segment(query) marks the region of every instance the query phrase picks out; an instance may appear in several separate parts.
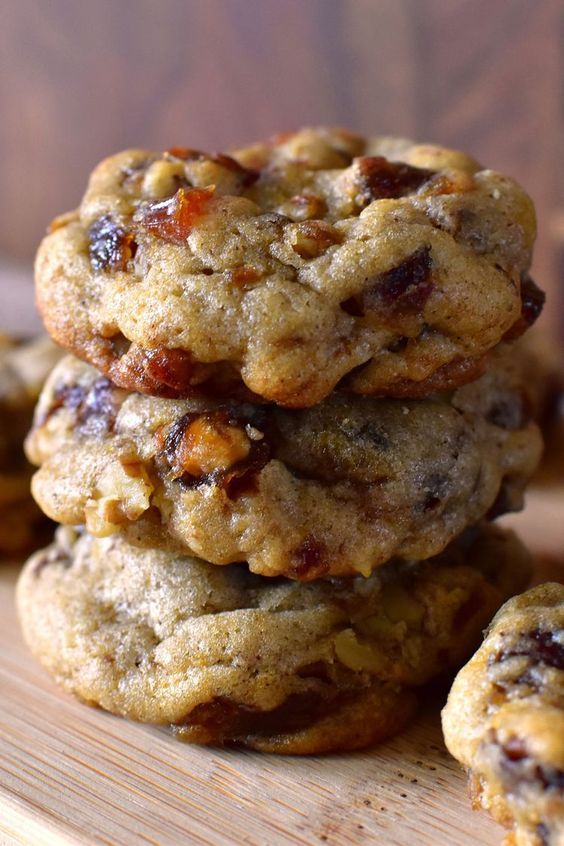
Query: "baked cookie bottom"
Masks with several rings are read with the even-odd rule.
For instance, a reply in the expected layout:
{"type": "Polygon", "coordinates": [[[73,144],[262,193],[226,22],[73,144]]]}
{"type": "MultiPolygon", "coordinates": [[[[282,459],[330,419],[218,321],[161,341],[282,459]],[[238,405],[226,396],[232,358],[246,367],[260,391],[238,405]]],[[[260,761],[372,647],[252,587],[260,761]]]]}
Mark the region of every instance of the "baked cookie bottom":
{"type": "Polygon", "coordinates": [[[418,689],[441,674],[460,666],[476,643],[482,629],[505,598],[524,587],[530,575],[529,555],[514,535],[488,524],[470,531],[430,562],[396,562],[368,578],[322,580],[304,585],[283,579],[273,580],[251,574],[245,566],[218,568],[203,561],[154,550],[141,550],[116,537],[97,539],[61,528],[53,545],[31,557],[20,577],[17,594],[20,619],[29,648],[62,687],[85,702],[138,721],[170,726],[176,736],[188,741],[220,745],[237,745],[286,754],[309,754],[359,748],[384,739],[400,729],[415,710],[418,689]]]}
{"type": "Polygon", "coordinates": [[[548,582],[510,600],[497,614],[481,648],[456,678],[443,713],[443,728],[447,747],[468,771],[470,790],[474,805],[485,809],[498,821],[511,829],[505,843],[517,846],[560,846],[564,841],[564,585],[548,582]]]}

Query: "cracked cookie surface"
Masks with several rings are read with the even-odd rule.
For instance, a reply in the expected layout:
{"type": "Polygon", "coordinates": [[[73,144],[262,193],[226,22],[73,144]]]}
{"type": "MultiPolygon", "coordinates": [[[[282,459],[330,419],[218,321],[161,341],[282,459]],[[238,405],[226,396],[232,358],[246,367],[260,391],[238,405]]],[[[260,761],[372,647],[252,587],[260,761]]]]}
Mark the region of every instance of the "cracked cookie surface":
{"type": "Polygon", "coordinates": [[[536,230],[532,201],[515,182],[456,151],[389,138],[366,139],[343,130],[302,130],[224,157],[176,147],[163,154],[133,149],[104,160],[93,173],[79,211],[57,219],[37,252],[36,273],[38,303],[49,332],[60,344],[97,367],[122,388],[168,397],[207,395],[259,396],[289,407],[310,407],[328,395],[339,381],[356,393],[418,397],[469,382],[483,370],[487,354],[505,337],[519,335],[542,309],[543,296],[527,275],[536,230]]]}
{"type": "Polygon", "coordinates": [[[303,585],[284,579],[272,580],[251,574],[245,566],[218,568],[196,559],[154,550],[139,550],[117,537],[95,539],[86,534],[76,539],[70,529],[60,529],[56,544],[32,556],[21,575],[17,592],[19,614],[29,648],[61,686],[86,702],[136,720],[170,726],[181,739],[199,743],[244,745],[265,751],[304,754],[359,748],[376,742],[398,731],[413,712],[419,688],[437,675],[460,666],[479,637],[479,633],[505,598],[526,585],[530,572],[530,556],[513,534],[486,524],[471,530],[432,562],[396,562],[368,578],[323,580],[303,585]]]}
{"type": "Polygon", "coordinates": [[[470,790],[475,804],[489,811],[494,818],[512,830],[505,843],[512,846],[561,846],[564,842],[564,584],[546,583],[510,600],[498,613],[491,625],[481,648],[456,678],[443,713],[443,727],[447,748],[468,769],[470,790]]]}
{"type": "Polygon", "coordinates": [[[41,466],[33,481],[33,493],[46,513],[60,523],[85,525],[97,537],[119,532],[131,543],[145,547],[159,546],[195,555],[218,565],[246,560],[252,571],[270,576],[282,575],[304,581],[330,575],[367,574],[393,557],[424,559],[440,552],[459,533],[486,515],[521,508],[523,491],[538,462],[541,446],[539,430],[530,417],[527,390],[509,347],[480,379],[449,394],[418,400],[381,399],[335,394],[311,410],[289,410],[274,406],[161,399],[119,390],[89,366],[68,356],[56,369],[43,392],[26,446],[30,459],[41,466]]]}

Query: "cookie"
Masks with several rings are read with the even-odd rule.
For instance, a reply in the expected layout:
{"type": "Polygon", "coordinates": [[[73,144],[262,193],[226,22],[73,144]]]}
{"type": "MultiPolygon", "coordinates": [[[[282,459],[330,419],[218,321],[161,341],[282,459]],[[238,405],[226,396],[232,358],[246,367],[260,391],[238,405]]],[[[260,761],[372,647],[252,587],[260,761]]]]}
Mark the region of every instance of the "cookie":
{"type": "Polygon", "coordinates": [[[44,380],[62,354],[46,336],[26,342],[19,342],[0,334],[0,556],[5,557],[17,555],[29,551],[47,540],[46,526],[47,522],[31,498],[30,489],[32,469],[23,452],[23,441],[31,426],[33,410],[44,380]]]}
{"type": "Polygon", "coordinates": [[[421,559],[437,554],[461,531],[486,515],[521,508],[523,490],[537,463],[542,445],[537,426],[530,418],[528,397],[510,347],[479,381],[448,394],[422,400],[375,399],[336,393],[313,409],[287,410],[274,405],[218,404],[210,401],[158,399],[118,389],[91,367],[69,356],[55,369],[41,397],[26,448],[30,459],[41,466],[32,483],[35,498],[50,517],[65,524],[85,524],[97,537],[120,532],[129,542],[146,547],[158,546],[196,555],[217,565],[247,560],[252,571],[269,576],[284,576],[305,581],[329,575],[367,574],[394,556],[421,559]]]}
{"type": "Polygon", "coordinates": [[[476,378],[484,368],[487,355],[502,339],[520,334],[538,316],[544,297],[528,276],[535,231],[535,213],[530,199],[515,182],[455,151],[388,138],[366,139],[341,130],[309,129],[224,156],[175,147],[163,154],[132,149],[106,159],[94,170],[79,210],[55,220],[36,256],[37,302],[48,330],[59,344],[91,363],[122,388],[167,397],[210,396],[261,397],[288,407],[309,407],[323,400],[339,382],[357,393],[413,397],[450,389],[476,378]]]}
{"type": "Polygon", "coordinates": [[[271,580],[250,573],[244,565],[218,568],[197,559],[133,547],[117,536],[97,540],[85,533],[76,540],[71,529],[59,530],[57,543],[32,557],[21,575],[17,595],[20,618],[29,648],[63,688],[87,702],[135,720],[170,726],[178,737],[196,743],[240,744],[272,753],[315,753],[357,748],[377,742],[397,731],[414,711],[418,688],[443,672],[460,665],[492,615],[506,597],[526,584],[530,571],[529,555],[513,534],[487,525],[472,530],[431,563],[397,562],[368,578],[323,580],[303,585],[285,579],[271,580]]]}
{"type": "Polygon", "coordinates": [[[505,843],[517,846],[561,846],[564,842],[564,584],[547,583],[509,601],[497,614],[480,649],[456,678],[443,713],[443,728],[447,747],[468,771],[470,788],[474,804],[488,810],[494,818],[512,830],[505,843]]]}

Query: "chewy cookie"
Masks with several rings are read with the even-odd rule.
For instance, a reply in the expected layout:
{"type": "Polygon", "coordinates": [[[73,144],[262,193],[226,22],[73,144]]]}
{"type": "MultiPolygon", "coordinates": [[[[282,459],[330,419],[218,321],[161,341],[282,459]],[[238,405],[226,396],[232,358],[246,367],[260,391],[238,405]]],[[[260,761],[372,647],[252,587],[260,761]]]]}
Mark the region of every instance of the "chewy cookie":
{"type": "Polygon", "coordinates": [[[60,685],[86,702],[139,721],[168,725],[183,739],[197,743],[246,745],[263,751],[304,754],[358,748],[379,741],[400,729],[414,709],[416,689],[441,673],[461,664],[489,619],[505,598],[526,584],[530,571],[529,555],[513,534],[486,524],[470,531],[430,563],[397,562],[367,579],[323,580],[305,585],[253,575],[243,566],[217,568],[197,559],[133,547],[120,538],[72,537],[72,530],[59,530],[57,543],[31,557],[20,578],[17,594],[20,617],[28,646],[60,685]]]}
{"type": "Polygon", "coordinates": [[[68,356],[54,371],[41,397],[27,447],[29,458],[41,466],[33,481],[33,493],[46,513],[60,523],[85,525],[98,537],[118,532],[135,545],[164,547],[196,555],[217,565],[246,560],[253,571],[268,576],[282,575],[303,581],[330,575],[367,574],[394,556],[422,560],[438,553],[458,534],[491,510],[497,513],[521,507],[523,490],[539,459],[541,446],[538,428],[530,418],[528,398],[510,347],[478,381],[445,395],[413,401],[334,395],[311,410],[287,410],[272,406],[154,398],[119,390],[91,367],[68,356]]]}
{"type": "Polygon", "coordinates": [[[0,556],[5,557],[21,553],[46,540],[45,519],[29,495],[32,470],[23,452],[23,441],[31,426],[34,406],[46,376],[61,356],[61,352],[45,337],[26,342],[18,342],[0,334],[0,556]]]}
{"type": "Polygon", "coordinates": [[[456,678],[443,713],[443,726],[447,748],[468,769],[471,794],[476,805],[488,810],[494,818],[513,830],[505,842],[514,846],[561,846],[564,842],[564,585],[547,583],[511,600],[497,614],[481,648],[456,678]]]}
{"type": "Polygon", "coordinates": [[[386,138],[366,139],[341,130],[308,129],[224,156],[175,147],[164,154],[133,149],[106,159],[95,170],[78,211],[57,219],[39,249],[36,266],[38,304],[49,332],[59,343],[96,367],[123,388],[168,397],[187,397],[198,391],[210,396],[250,393],[289,407],[308,407],[320,402],[343,379],[352,392],[413,397],[456,387],[475,378],[484,368],[486,355],[504,338],[518,336],[538,316],[544,298],[527,274],[536,230],[532,201],[515,182],[452,150],[386,138]]]}

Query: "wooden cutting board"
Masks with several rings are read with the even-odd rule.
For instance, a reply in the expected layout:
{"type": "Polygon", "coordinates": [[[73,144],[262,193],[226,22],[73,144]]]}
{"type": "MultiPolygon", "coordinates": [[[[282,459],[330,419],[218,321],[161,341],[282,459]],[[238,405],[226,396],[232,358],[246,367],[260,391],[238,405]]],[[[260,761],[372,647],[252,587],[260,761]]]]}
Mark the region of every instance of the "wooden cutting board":
{"type": "MultiPolygon", "coordinates": [[[[381,846],[492,846],[501,842],[503,830],[482,814],[470,810],[463,774],[446,752],[441,739],[439,712],[445,693],[426,703],[419,717],[404,734],[368,752],[307,759],[270,756],[241,751],[212,750],[180,744],[164,731],[134,724],[83,706],[58,691],[29,655],[21,640],[13,607],[13,587],[18,568],[5,564],[0,570],[0,844],[33,846],[109,844],[116,846],[201,844],[205,846],[282,844],[336,846],[374,844],[381,846]]],[[[564,576],[564,492],[531,494],[528,511],[505,521],[518,527],[538,556],[537,580],[564,576]]]]}

